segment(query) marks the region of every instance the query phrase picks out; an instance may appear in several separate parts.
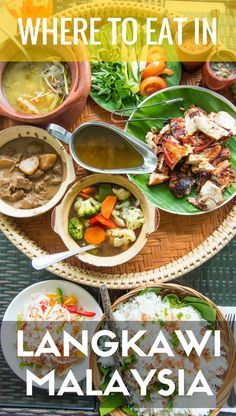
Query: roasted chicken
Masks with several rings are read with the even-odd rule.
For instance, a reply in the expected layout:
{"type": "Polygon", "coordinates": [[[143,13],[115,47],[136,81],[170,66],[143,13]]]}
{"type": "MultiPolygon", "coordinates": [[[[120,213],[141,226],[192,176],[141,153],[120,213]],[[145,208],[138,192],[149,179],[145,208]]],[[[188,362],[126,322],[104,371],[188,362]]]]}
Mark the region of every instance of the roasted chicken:
{"type": "Polygon", "coordinates": [[[154,186],[163,183],[167,183],[172,193],[178,198],[190,195],[192,190],[197,193],[197,197],[188,196],[188,201],[202,210],[210,210],[222,204],[223,200],[223,191],[231,186],[236,180],[236,174],[233,169],[231,162],[231,154],[230,150],[227,146],[227,142],[236,132],[236,121],[231,115],[223,111],[208,114],[203,110],[197,106],[193,106],[185,112],[184,117],[179,117],[171,119],[159,132],[155,127],[147,133],[146,140],[156,154],[158,159],[156,170],[149,177],[149,186],[154,186]]]}

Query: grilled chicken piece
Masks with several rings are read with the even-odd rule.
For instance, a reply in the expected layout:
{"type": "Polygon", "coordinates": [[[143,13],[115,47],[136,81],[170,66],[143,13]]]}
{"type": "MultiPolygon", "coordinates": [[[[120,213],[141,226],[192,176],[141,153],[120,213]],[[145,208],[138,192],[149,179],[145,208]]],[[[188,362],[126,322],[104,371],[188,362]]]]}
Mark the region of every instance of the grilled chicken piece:
{"type": "Polygon", "coordinates": [[[196,198],[190,197],[188,199],[189,202],[194,205],[198,208],[202,210],[207,211],[211,210],[222,204],[224,200],[221,189],[215,184],[212,181],[208,180],[202,187],[197,197],[196,198]]]}
{"type": "Polygon", "coordinates": [[[219,140],[224,137],[228,137],[230,134],[230,132],[217,124],[213,121],[203,114],[199,115],[201,116],[195,116],[194,119],[196,125],[198,130],[199,130],[208,136],[214,139],[215,140],[219,140]]]}
{"type": "Polygon", "coordinates": [[[208,115],[208,118],[214,122],[221,127],[222,127],[227,130],[229,130],[234,136],[236,133],[236,121],[231,115],[224,111],[219,111],[221,112],[215,113],[213,112],[208,115]]]}
{"type": "Polygon", "coordinates": [[[212,180],[219,186],[223,189],[230,187],[235,181],[236,183],[236,174],[232,168],[231,164],[228,160],[224,160],[222,161],[216,165],[215,169],[212,175],[212,180]]]}
{"type": "Polygon", "coordinates": [[[165,158],[164,153],[161,153],[158,155],[157,162],[156,172],[160,172],[168,176],[169,176],[169,173],[170,169],[167,165],[165,161],[165,158]]]}
{"type": "Polygon", "coordinates": [[[188,156],[191,151],[191,150],[190,146],[182,146],[177,139],[171,136],[169,136],[166,140],[163,147],[165,159],[166,164],[171,168],[169,169],[174,169],[174,168],[179,161],[184,157],[188,156]]]}
{"type": "Polygon", "coordinates": [[[190,194],[193,183],[194,185],[194,180],[191,178],[187,178],[189,177],[185,178],[181,178],[176,181],[170,181],[169,186],[169,187],[171,191],[177,198],[181,198],[190,194]]]}
{"type": "Polygon", "coordinates": [[[192,106],[189,110],[185,112],[185,129],[186,135],[188,135],[190,136],[197,132],[198,129],[194,120],[195,116],[201,116],[201,114],[205,115],[206,114],[203,110],[198,107],[194,106],[192,106]]]}
{"type": "Polygon", "coordinates": [[[231,166],[231,163],[227,160],[225,160],[221,162],[215,167],[214,174],[216,176],[220,174],[227,168],[231,166]]]}
{"type": "Polygon", "coordinates": [[[187,164],[193,165],[192,172],[196,173],[199,172],[209,171],[213,171],[215,168],[212,164],[212,163],[220,154],[222,149],[220,145],[218,144],[217,144],[205,150],[201,153],[194,153],[189,155],[186,161],[187,164]]]}
{"type": "Polygon", "coordinates": [[[158,133],[156,128],[152,128],[150,132],[148,132],[145,139],[146,139],[146,143],[150,146],[157,155],[161,152],[162,152],[162,142],[164,138],[165,137],[169,137],[159,133],[158,133]]]}
{"type": "Polygon", "coordinates": [[[148,185],[150,186],[154,186],[159,184],[162,183],[166,182],[169,178],[169,176],[164,174],[165,173],[156,172],[154,172],[150,175],[148,185]]]}
{"type": "Polygon", "coordinates": [[[185,168],[187,167],[183,165],[179,167],[178,168],[178,169],[173,170],[170,175],[169,187],[171,191],[177,198],[181,198],[184,196],[189,195],[190,192],[193,185],[195,181],[192,177],[188,176],[189,174],[189,170],[185,168]],[[182,172],[181,168],[183,168],[182,172]]]}
{"type": "Polygon", "coordinates": [[[233,170],[231,166],[229,167],[228,167],[219,174],[215,176],[213,173],[212,178],[212,179],[221,189],[225,189],[229,188],[232,184],[236,182],[236,174],[233,170]]]}
{"type": "Polygon", "coordinates": [[[216,166],[221,162],[225,160],[229,160],[231,158],[231,154],[229,149],[227,148],[223,148],[221,152],[218,157],[214,160],[213,165],[216,166]]]}
{"type": "Polygon", "coordinates": [[[215,167],[206,160],[203,160],[197,165],[192,166],[192,169],[191,169],[193,173],[208,172],[213,172],[215,169],[215,167]]]}
{"type": "Polygon", "coordinates": [[[186,136],[185,127],[185,119],[181,117],[176,117],[178,118],[173,118],[169,124],[170,130],[170,135],[176,139],[179,140],[181,140],[181,138],[186,136]]]}

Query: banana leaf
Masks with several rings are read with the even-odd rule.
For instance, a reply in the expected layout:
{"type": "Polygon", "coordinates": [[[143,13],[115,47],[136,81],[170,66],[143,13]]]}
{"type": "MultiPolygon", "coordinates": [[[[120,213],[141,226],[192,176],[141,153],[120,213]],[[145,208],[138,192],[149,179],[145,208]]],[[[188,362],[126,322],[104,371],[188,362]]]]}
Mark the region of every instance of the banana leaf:
{"type": "MultiPolygon", "coordinates": [[[[147,120],[132,122],[132,118],[161,117],[169,118],[183,116],[183,108],[188,109],[191,105],[195,104],[209,113],[211,112],[226,111],[235,118],[236,112],[233,105],[218,94],[213,93],[209,90],[203,88],[184,86],[179,87],[175,87],[161,91],[151,96],[143,103],[141,103],[140,107],[131,117],[126,126],[126,131],[138,139],[144,141],[147,133],[152,127],[156,127],[160,130],[163,126],[163,121],[153,121],[147,120]],[[141,108],[143,106],[180,97],[184,98],[183,103],[177,103],[165,106],[159,105],[147,108],[141,108]]],[[[187,197],[178,200],[170,191],[168,187],[162,184],[151,187],[147,186],[149,175],[130,175],[130,179],[144,192],[149,201],[161,209],[171,213],[186,215],[190,215],[204,213],[187,201],[187,197]]],[[[236,136],[233,136],[228,142],[228,146],[231,152],[231,164],[236,172],[236,136]]],[[[225,202],[229,201],[236,193],[236,182],[224,192],[224,198],[225,202]]],[[[190,196],[196,196],[196,192],[192,191],[190,196]]]]}

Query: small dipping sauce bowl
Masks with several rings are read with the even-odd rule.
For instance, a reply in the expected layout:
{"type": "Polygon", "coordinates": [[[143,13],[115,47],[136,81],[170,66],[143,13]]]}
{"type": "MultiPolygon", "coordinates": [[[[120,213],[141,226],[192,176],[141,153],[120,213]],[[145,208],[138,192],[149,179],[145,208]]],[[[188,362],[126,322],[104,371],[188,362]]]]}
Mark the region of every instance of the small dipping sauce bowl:
{"type": "MultiPolygon", "coordinates": [[[[194,36],[195,30],[195,23],[194,19],[183,24],[183,41],[182,45],[178,45],[178,34],[176,31],[175,37],[175,41],[178,57],[179,55],[179,60],[183,65],[185,69],[189,72],[194,72],[201,67],[206,60],[213,47],[213,43],[211,41],[206,45],[195,45],[195,40],[194,36]]],[[[202,22],[200,22],[200,34],[202,30],[202,22]]]]}
{"type": "Polygon", "coordinates": [[[53,136],[69,145],[71,154],[75,162],[87,170],[97,173],[124,174],[137,174],[150,173],[154,171],[157,163],[157,158],[155,154],[149,146],[118,128],[102,122],[91,122],[82,124],[71,133],[59,125],[51,124],[47,127],[48,132],[53,136]]]}
{"type": "Polygon", "coordinates": [[[203,67],[202,76],[202,84],[207,87],[215,91],[220,91],[227,88],[236,81],[236,55],[233,50],[227,49],[222,47],[210,54],[208,58],[203,67]],[[213,66],[219,64],[227,65],[227,63],[234,66],[234,71],[228,77],[220,76],[213,70],[213,66]]]}

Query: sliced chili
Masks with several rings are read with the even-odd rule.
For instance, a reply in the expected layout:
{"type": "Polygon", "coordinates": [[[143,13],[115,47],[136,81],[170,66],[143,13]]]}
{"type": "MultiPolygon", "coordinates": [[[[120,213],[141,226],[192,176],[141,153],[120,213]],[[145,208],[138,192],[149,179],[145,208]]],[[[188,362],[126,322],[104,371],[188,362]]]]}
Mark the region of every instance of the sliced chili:
{"type": "Polygon", "coordinates": [[[78,309],[77,309],[76,305],[62,305],[71,313],[77,314],[79,315],[88,317],[92,317],[96,315],[96,312],[90,311],[86,311],[78,309]]]}

